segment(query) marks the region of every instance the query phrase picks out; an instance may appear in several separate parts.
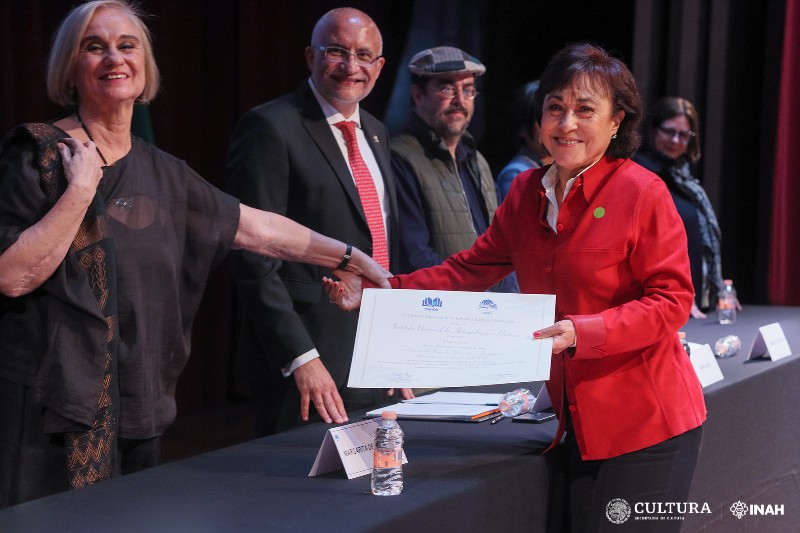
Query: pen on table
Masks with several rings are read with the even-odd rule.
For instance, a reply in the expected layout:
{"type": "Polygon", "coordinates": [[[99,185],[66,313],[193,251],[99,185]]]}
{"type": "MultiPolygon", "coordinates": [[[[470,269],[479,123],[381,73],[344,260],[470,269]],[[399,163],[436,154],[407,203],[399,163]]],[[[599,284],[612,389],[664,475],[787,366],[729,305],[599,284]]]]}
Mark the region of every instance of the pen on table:
{"type": "Polygon", "coordinates": [[[497,416],[495,418],[491,419],[490,424],[493,425],[505,418],[505,415],[501,413],[497,416]]]}

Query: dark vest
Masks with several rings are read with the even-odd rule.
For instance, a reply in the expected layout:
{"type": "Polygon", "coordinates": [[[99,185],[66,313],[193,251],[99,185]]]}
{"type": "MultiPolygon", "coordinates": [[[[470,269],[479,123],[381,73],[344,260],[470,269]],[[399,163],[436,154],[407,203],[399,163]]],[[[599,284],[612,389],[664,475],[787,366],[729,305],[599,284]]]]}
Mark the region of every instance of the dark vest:
{"type": "MultiPolygon", "coordinates": [[[[471,247],[477,237],[467,202],[466,195],[456,169],[456,163],[441,141],[435,142],[433,138],[423,140],[431,142],[426,151],[418,137],[411,133],[405,133],[391,139],[391,150],[406,160],[415,173],[422,192],[426,213],[430,222],[429,232],[433,249],[442,257],[446,258],[455,253],[471,247]]],[[[490,168],[484,157],[476,149],[474,159],[468,163],[474,180],[477,176],[480,193],[483,198],[490,223],[497,206],[496,188],[490,168]]],[[[426,132],[420,132],[424,138],[426,132]]]]}

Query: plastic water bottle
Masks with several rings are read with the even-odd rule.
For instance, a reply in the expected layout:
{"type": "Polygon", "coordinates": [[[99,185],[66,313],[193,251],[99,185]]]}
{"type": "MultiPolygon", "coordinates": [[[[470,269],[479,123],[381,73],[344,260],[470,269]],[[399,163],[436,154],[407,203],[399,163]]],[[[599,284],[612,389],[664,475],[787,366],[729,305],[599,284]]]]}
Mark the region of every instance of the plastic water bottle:
{"type": "Polygon", "coordinates": [[[691,350],[687,340],[686,341],[686,336],[685,332],[680,331],[682,332],[678,332],[679,339],[683,347],[687,354],[687,355],[691,355],[691,350]]]}
{"type": "Polygon", "coordinates": [[[737,306],[737,299],[736,290],[734,289],[732,280],[727,279],[723,281],[723,288],[720,290],[718,300],[718,319],[720,324],[732,324],[736,322],[737,306]]]}
{"type": "Polygon", "coordinates": [[[403,485],[402,459],[403,455],[402,447],[404,434],[396,420],[397,414],[393,411],[383,411],[374,437],[373,460],[373,467],[371,481],[371,490],[374,495],[397,495],[402,491],[403,485]]]}
{"type": "Polygon", "coordinates": [[[527,389],[521,388],[510,392],[505,393],[501,398],[498,404],[501,413],[506,417],[512,417],[531,412],[535,402],[535,396],[527,389]]]}

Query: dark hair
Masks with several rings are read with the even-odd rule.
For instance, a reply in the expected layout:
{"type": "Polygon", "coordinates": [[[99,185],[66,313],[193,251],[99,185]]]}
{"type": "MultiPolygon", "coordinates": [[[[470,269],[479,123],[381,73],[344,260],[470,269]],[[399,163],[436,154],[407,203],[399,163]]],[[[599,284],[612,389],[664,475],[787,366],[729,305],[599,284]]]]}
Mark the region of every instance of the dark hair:
{"type": "Polygon", "coordinates": [[[416,74],[411,73],[410,76],[411,85],[415,85],[423,91],[425,91],[432,77],[430,76],[423,76],[416,74]]]}
{"type": "Polygon", "coordinates": [[[515,91],[512,106],[514,130],[517,136],[517,149],[527,144],[526,138],[529,136],[534,124],[537,122],[537,110],[535,102],[535,94],[539,86],[539,80],[535,80],[525,84],[515,91]]]}
{"type": "Polygon", "coordinates": [[[654,139],[657,128],[666,121],[679,116],[683,116],[687,119],[690,129],[695,135],[691,136],[687,145],[686,156],[690,163],[695,163],[701,158],[700,135],[700,125],[697,110],[691,102],[685,99],[678,97],[664,97],[656,102],[648,113],[646,123],[646,134],[648,146],[654,147],[654,139]]]}
{"type": "Polygon", "coordinates": [[[611,99],[613,114],[624,111],[625,115],[613,140],[607,149],[609,155],[616,158],[630,157],[640,145],[641,138],[638,130],[642,115],[641,99],[634,78],[626,65],[599,46],[588,43],[579,43],[566,46],[554,55],[545,68],[540,79],[540,86],[536,92],[535,101],[537,122],[541,123],[543,102],[546,95],[567,87],[580,77],[585,76],[592,87],[611,99]]]}

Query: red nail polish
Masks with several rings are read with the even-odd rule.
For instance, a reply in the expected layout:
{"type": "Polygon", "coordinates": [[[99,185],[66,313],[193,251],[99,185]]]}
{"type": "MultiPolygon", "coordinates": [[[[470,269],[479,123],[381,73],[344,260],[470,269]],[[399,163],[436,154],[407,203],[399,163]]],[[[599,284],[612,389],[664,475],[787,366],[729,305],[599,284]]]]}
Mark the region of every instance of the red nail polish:
{"type": "Polygon", "coordinates": [[[540,332],[539,331],[535,331],[533,334],[533,337],[536,338],[540,338],[541,336],[540,332]]]}

